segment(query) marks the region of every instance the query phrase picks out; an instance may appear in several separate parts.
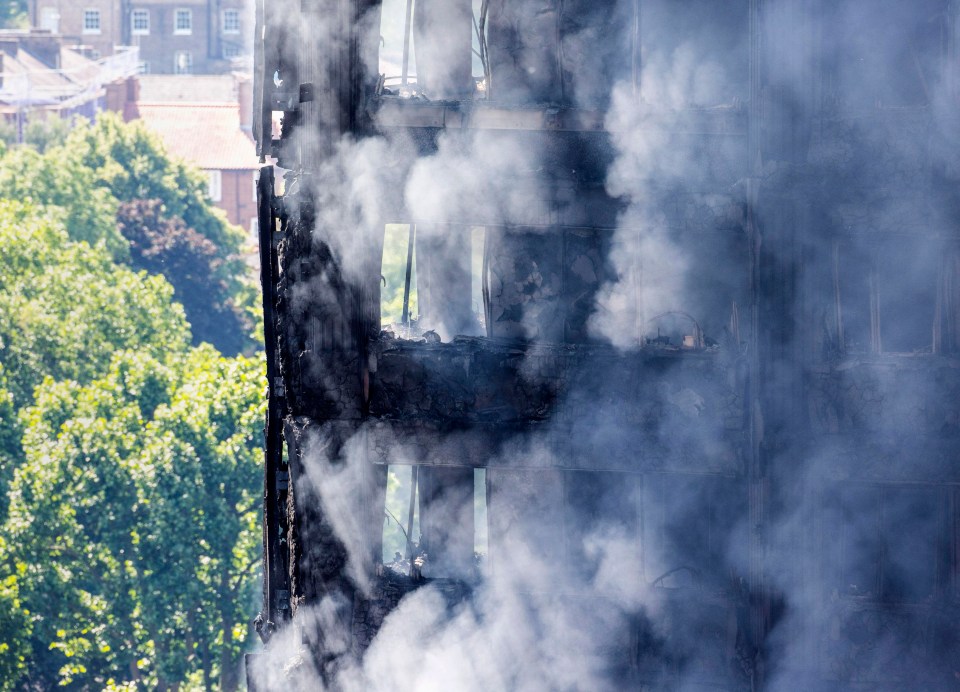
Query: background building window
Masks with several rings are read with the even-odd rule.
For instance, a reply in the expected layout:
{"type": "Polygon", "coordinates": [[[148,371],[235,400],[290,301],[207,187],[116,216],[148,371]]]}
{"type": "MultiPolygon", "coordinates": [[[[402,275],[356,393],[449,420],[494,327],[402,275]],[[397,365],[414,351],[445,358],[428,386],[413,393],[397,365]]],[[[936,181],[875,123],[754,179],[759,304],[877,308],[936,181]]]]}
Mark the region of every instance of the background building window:
{"type": "Polygon", "coordinates": [[[175,54],[174,74],[190,74],[192,71],[192,53],[189,51],[177,51],[175,54]]]}
{"type": "Polygon", "coordinates": [[[222,53],[224,59],[229,59],[239,57],[241,54],[241,50],[239,46],[232,44],[224,43],[222,53]]]}
{"type": "Polygon", "coordinates": [[[221,201],[222,197],[222,176],[220,170],[207,170],[206,172],[208,177],[208,193],[212,201],[217,202],[221,201]]]}
{"type": "Polygon", "coordinates": [[[101,19],[100,10],[96,9],[85,9],[83,17],[83,34],[101,34],[101,19]]]}
{"type": "Polygon", "coordinates": [[[175,14],[174,33],[184,35],[192,33],[192,11],[188,9],[176,9],[175,14]]]}
{"type": "Polygon", "coordinates": [[[53,7],[41,7],[40,24],[40,28],[47,30],[53,33],[59,33],[59,28],[60,14],[57,8],[53,7]]]}
{"type": "Polygon", "coordinates": [[[148,35],[150,31],[150,19],[148,10],[140,9],[132,10],[131,17],[131,30],[133,35],[148,35]]]}
{"type": "Polygon", "coordinates": [[[240,12],[236,9],[226,9],[223,13],[223,33],[230,34],[235,34],[240,32],[240,12]]]}

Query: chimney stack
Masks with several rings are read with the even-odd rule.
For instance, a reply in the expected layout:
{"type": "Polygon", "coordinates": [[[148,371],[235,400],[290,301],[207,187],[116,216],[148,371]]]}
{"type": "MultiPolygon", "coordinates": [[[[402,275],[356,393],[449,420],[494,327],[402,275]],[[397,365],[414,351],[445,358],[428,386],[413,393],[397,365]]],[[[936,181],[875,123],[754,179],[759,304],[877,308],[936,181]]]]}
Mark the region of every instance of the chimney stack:
{"type": "Polygon", "coordinates": [[[236,84],[240,123],[241,130],[248,133],[252,132],[253,114],[253,86],[252,81],[249,75],[235,74],[234,76],[236,84]]]}

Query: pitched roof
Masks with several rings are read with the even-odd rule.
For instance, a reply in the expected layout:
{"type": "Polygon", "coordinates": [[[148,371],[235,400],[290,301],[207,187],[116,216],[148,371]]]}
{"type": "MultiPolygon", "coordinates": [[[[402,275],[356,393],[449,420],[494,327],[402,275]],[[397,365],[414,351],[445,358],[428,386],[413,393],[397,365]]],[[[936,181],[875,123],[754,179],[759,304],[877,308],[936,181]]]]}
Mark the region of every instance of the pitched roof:
{"type": "Polygon", "coordinates": [[[162,102],[219,103],[236,102],[237,97],[236,79],[231,74],[217,75],[157,75],[145,74],[139,76],[140,92],[140,99],[146,102],[162,102]]]}
{"type": "Polygon", "coordinates": [[[258,159],[251,136],[241,130],[238,103],[161,103],[140,101],[137,105],[140,117],[148,128],[159,135],[169,153],[203,169],[240,170],[258,169],[258,159]]]}

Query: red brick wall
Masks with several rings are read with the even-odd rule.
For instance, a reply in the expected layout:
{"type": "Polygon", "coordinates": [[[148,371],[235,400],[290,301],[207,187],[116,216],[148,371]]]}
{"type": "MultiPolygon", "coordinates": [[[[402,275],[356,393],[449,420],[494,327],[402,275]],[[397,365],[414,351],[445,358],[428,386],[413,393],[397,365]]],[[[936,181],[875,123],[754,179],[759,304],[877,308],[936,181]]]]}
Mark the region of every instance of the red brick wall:
{"type": "Polygon", "coordinates": [[[216,205],[225,210],[231,223],[237,224],[249,232],[250,228],[250,220],[256,218],[257,214],[254,193],[254,170],[223,170],[221,177],[221,201],[216,205]]]}

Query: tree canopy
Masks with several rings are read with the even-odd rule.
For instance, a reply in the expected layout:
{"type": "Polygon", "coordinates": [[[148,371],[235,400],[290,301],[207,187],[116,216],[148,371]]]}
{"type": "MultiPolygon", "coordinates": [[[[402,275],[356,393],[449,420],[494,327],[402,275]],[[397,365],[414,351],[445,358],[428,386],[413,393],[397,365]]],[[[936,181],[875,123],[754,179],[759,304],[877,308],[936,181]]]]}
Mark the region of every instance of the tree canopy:
{"type": "Polygon", "coordinates": [[[0,151],[0,578],[0,690],[93,689],[234,689],[253,611],[259,565],[260,454],[264,383],[262,357],[225,356],[214,346],[226,344],[229,353],[251,348],[232,309],[240,280],[232,274],[239,235],[209,203],[199,174],[167,158],[154,138],[142,128],[105,116],[92,125],[79,125],[60,143],[51,138],[44,152],[26,146],[0,151]],[[237,333],[229,340],[212,338],[226,324],[237,333]]]}
{"type": "Polygon", "coordinates": [[[203,176],[182,162],[168,158],[158,138],[137,121],[126,123],[116,114],[104,113],[92,124],[79,120],[65,138],[53,137],[43,153],[34,147],[10,147],[0,158],[0,197],[32,204],[62,223],[70,240],[104,245],[114,259],[151,273],[163,274],[179,292],[178,298],[186,306],[195,344],[207,341],[226,354],[252,350],[251,328],[242,304],[250,300],[246,269],[239,255],[244,231],[227,223],[226,216],[209,201],[203,176]],[[173,231],[167,253],[150,258],[142,253],[130,253],[131,245],[142,241],[144,226],[165,226],[158,232],[173,231]],[[137,213],[146,213],[143,224],[130,223],[137,213]],[[184,251],[195,255],[191,262],[185,262],[184,251]],[[200,272],[193,269],[199,261],[202,265],[200,272]]]}
{"type": "Polygon", "coordinates": [[[71,241],[58,213],[15,202],[0,200],[0,359],[5,365],[8,386],[18,408],[31,400],[34,388],[46,377],[86,382],[103,370],[114,350],[135,349],[158,355],[183,349],[191,338],[182,307],[173,301],[173,288],[160,275],[150,276],[115,263],[102,240],[96,245],[71,241]]]}
{"type": "Polygon", "coordinates": [[[25,461],[12,483],[2,559],[15,578],[20,612],[29,612],[27,647],[31,664],[24,673],[33,687],[50,688],[64,683],[81,688],[102,688],[111,681],[134,681],[162,689],[190,678],[211,681],[216,672],[229,676],[236,668],[245,638],[258,555],[259,428],[262,420],[262,369],[256,359],[225,359],[207,345],[162,361],[146,354],[123,351],[114,355],[107,375],[86,385],[48,380],[38,389],[35,405],[23,411],[25,461]]]}

